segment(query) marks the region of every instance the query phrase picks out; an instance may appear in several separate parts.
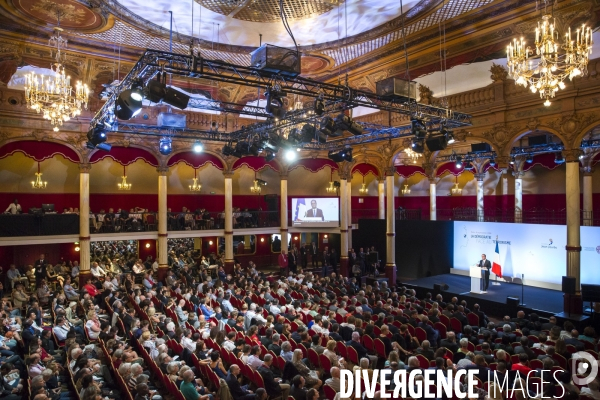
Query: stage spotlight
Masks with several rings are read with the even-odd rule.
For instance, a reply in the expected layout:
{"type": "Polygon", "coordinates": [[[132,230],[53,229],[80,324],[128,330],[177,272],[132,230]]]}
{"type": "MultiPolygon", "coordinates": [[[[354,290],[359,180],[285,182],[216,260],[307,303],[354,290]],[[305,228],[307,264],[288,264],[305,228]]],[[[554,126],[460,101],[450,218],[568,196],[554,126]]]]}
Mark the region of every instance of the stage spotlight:
{"type": "Polygon", "coordinates": [[[231,145],[231,143],[227,143],[229,144],[224,145],[222,149],[222,154],[225,156],[229,156],[233,154],[233,149],[231,145]]]}
{"type": "Polygon", "coordinates": [[[245,141],[241,141],[243,142],[238,142],[232,152],[231,155],[235,157],[240,158],[246,155],[250,154],[250,144],[245,141]]]}
{"type": "Polygon", "coordinates": [[[203,146],[201,142],[195,142],[193,146],[193,150],[195,153],[199,153],[203,151],[203,146]]]}
{"type": "Polygon", "coordinates": [[[363,130],[362,126],[353,121],[351,117],[342,113],[336,117],[335,123],[338,130],[344,130],[349,132],[354,135],[363,135],[363,130]]]}
{"type": "Polygon", "coordinates": [[[526,158],[526,162],[529,163],[533,163],[533,156],[532,154],[528,154],[526,158]]]}
{"type": "Polygon", "coordinates": [[[187,108],[190,97],[186,94],[171,87],[167,87],[165,83],[160,81],[160,73],[155,80],[151,80],[146,87],[146,98],[154,103],[159,103],[161,102],[183,110],[183,109],[187,108]]]}
{"type": "Polygon", "coordinates": [[[554,160],[556,164],[563,164],[565,161],[564,156],[563,158],[562,152],[557,152],[555,155],[555,160],[554,160]]]}
{"type": "Polygon", "coordinates": [[[427,146],[430,151],[440,151],[446,149],[448,143],[446,134],[430,134],[425,141],[427,146]]]}
{"type": "Polygon", "coordinates": [[[302,128],[300,134],[302,143],[310,143],[315,137],[316,131],[315,127],[309,124],[305,124],[302,128]]]}
{"type": "Polygon", "coordinates": [[[352,160],[352,149],[350,148],[346,148],[348,149],[344,149],[337,151],[329,151],[328,156],[329,159],[336,162],[341,162],[346,161],[351,162],[352,160]]]}
{"type": "Polygon", "coordinates": [[[285,157],[287,161],[293,161],[295,160],[297,156],[297,152],[292,149],[288,149],[285,153],[285,157]]]}
{"type": "Polygon", "coordinates": [[[463,164],[462,161],[462,157],[457,155],[455,164],[456,168],[462,168],[463,164]]]}
{"type": "Polygon", "coordinates": [[[293,147],[295,147],[299,146],[302,142],[302,138],[297,128],[292,128],[289,132],[287,138],[287,145],[293,147]]]}
{"type": "Polygon", "coordinates": [[[190,97],[186,94],[175,89],[171,87],[167,87],[165,95],[163,99],[163,103],[165,103],[182,110],[186,109],[188,105],[190,97]]]}
{"type": "Polygon", "coordinates": [[[276,157],[276,153],[270,149],[266,149],[265,152],[265,157],[264,157],[266,162],[270,162],[271,161],[276,157]]]}
{"type": "Polygon", "coordinates": [[[319,129],[320,130],[318,131],[327,136],[331,136],[335,137],[339,136],[343,133],[342,132],[337,130],[336,124],[332,118],[328,116],[325,116],[321,121],[319,129]]]}
{"type": "Polygon", "coordinates": [[[100,124],[97,124],[97,125],[89,130],[87,134],[88,142],[92,144],[95,148],[98,144],[104,143],[107,139],[106,130],[104,126],[100,124]]]}
{"type": "Polygon", "coordinates": [[[142,109],[142,100],[143,98],[140,90],[136,88],[137,89],[129,89],[122,92],[119,95],[115,103],[115,114],[119,119],[124,120],[129,120],[137,115],[142,109]]]}
{"type": "Polygon", "coordinates": [[[489,164],[491,167],[495,167],[496,165],[496,163],[495,158],[491,158],[489,162],[489,164]]]}
{"type": "Polygon", "coordinates": [[[111,145],[107,143],[101,143],[96,146],[97,149],[100,150],[104,151],[109,152],[111,151],[112,145],[111,145]]]}
{"type": "Polygon", "coordinates": [[[412,141],[411,146],[413,152],[421,154],[424,152],[424,148],[425,144],[424,145],[424,140],[422,139],[413,138],[412,141]]]}
{"type": "Polygon", "coordinates": [[[325,107],[324,101],[320,98],[316,98],[314,104],[314,111],[317,116],[321,116],[324,113],[325,107]]]}
{"type": "Polygon", "coordinates": [[[509,163],[512,165],[516,164],[515,163],[515,157],[514,155],[510,157],[510,159],[509,163]]]}
{"type": "Polygon", "coordinates": [[[418,139],[424,139],[427,133],[427,130],[425,124],[423,120],[417,119],[416,118],[411,120],[411,131],[414,136],[418,139]]]}
{"type": "Polygon", "coordinates": [[[266,99],[267,103],[265,108],[266,113],[277,119],[283,119],[285,116],[285,111],[283,99],[286,97],[285,93],[277,90],[273,88],[269,88],[267,94],[266,99]]]}
{"type": "Polygon", "coordinates": [[[443,129],[442,128],[441,133],[446,135],[447,139],[447,144],[452,144],[456,142],[453,132],[449,131],[445,129],[443,129]]]}
{"type": "Polygon", "coordinates": [[[470,162],[472,161],[466,161],[464,165],[464,170],[470,171],[474,169],[474,167],[472,163],[470,162]]]}
{"type": "Polygon", "coordinates": [[[164,155],[169,155],[172,151],[172,141],[170,137],[162,137],[159,141],[159,152],[164,155]]]}

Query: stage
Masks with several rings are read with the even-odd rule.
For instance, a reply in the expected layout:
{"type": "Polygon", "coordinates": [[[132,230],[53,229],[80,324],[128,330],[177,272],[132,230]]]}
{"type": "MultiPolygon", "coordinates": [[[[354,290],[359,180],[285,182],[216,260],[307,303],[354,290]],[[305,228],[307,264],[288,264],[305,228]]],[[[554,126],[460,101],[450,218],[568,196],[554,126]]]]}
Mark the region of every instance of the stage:
{"type": "MultiPolygon", "coordinates": [[[[406,287],[416,289],[420,298],[427,292],[431,292],[435,296],[433,289],[434,284],[446,284],[450,287],[442,293],[446,302],[453,296],[458,296],[460,300],[465,299],[469,307],[478,302],[486,314],[500,318],[507,314],[515,317],[516,309],[506,304],[507,297],[517,297],[522,302],[522,285],[502,282],[498,285],[493,285],[491,279],[487,293],[483,294],[470,293],[470,277],[453,274],[443,274],[424,278],[412,279],[398,279],[406,287]]],[[[563,309],[563,293],[560,291],[529,286],[523,286],[525,307],[517,307],[517,309],[523,309],[527,312],[535,312],[542,316],[547,316],[561,313],[563,309]]]]}

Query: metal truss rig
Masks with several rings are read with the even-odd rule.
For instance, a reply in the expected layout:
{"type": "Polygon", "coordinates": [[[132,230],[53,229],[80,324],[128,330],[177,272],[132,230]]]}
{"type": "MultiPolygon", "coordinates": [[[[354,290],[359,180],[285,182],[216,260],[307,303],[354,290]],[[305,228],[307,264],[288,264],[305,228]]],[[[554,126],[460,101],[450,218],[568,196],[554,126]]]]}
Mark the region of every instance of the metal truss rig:
{"type": "MultiPolygon", "coordinates": [[[[448,109],[412,102],[400,102],[394,99],[340,85],[325,83],[298,76],[294,77],[287,76],[252,67],[237,65],[218,60],[209,60],[198,56],[178,54],[155,50],[146,50],[124,79],[111,90],[105,103],[90,122],[92,126],[112,115],[117,97],[123,91],[131,87],[133,81],[141,79],[145,85],[159,72],[189,77],[206,79],[252,87],[266,88],[278,85],[285,93],[323,99],[328,104],[344,104],[344,108],[361,106],[418,117],[427,121],[428,125],[434,126],[443,123],[448,128],[471,126],[471,116],[448,109]]],[[[246,106],[238,104],[206,100],[190,99],[190,106],[229,113],[245,114],[264,117],[268,116],[263,108],[246,106]]],[[[293,124],[299,123],[293,114],[278,122],[293,124]]],[[[348,141],[348,145],[358,138],[333,139],[333,141],[348,141]]],[[[272,122],[266,121],[265,127],[274,128],[272,122]]],[[[231,132],[231,137],[240,136],[242,132],[231,132]]],[[[385,134],[377,139],[388,139],[385,134]]],[[[396,128],[405,132],[406,127],[396,128]]]]}

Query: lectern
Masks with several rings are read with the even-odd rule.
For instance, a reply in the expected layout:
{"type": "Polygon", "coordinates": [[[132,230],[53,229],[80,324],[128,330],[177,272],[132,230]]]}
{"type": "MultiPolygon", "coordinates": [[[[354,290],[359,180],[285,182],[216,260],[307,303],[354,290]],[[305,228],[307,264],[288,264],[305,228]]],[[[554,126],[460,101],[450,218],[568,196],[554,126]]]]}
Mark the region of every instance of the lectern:
{"type": "Polygon", "coordinates": [[[471,284],[471,288],[470,292],[473,293],[478,293],[478,294],[482,293],[481,282],[482,284],[483,275],[484,273],[482,269],[478,266],[471,266],[470,269],[471,284]]]}

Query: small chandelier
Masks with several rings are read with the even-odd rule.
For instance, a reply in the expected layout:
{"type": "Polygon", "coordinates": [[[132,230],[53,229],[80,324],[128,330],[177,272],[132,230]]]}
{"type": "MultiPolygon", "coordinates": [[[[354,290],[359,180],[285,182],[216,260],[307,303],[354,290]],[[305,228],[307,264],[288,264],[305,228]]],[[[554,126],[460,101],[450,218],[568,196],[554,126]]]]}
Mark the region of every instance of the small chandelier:
{"type": "Polygon", "coordinates": [[[197,175],[197,171],[195,167],[194,169],[194,173],[193,184],[191,185],[189,185],[189,190],[193,192],[200,192],[201,190],[201,184],[198,183],[197,175]]]}
{"type": "Polygon", "coordinates": [[[56,48],[55,63],[50,67],[55,75],[46,77],[42,75],[39,76],[33,72],[26,75],[25,96],[28,108],[32,109],[39,113],[53,125],[53,131],[58,132],[63,123],[81,114],[82,107],[86,109],[89,95],[89,87],[78,80],[73,93],[70,76],[66,76],[65,69],[62,62],[61,50],[67,47],[67,40],[60,35],[63,30],[60,26],[60,12],[57,11],[57,25],[54,29],[54,34],[49,41],[49,45],[56,48]]]}
{"type": "Polygon", "coordinates": [[[123,174],[121,183],[118,183],[118,190],[127,191],[131,190],[132,185],[131,183],[127,183],[127,178],[125,170],[126,167],[124,166],[123,168],[124,172],[123,174]]]}
{"type": "Polygon", "coordinates": [[[544,105],[548,107],[551,103],[549,99],[554,98],[557,91],[565,88],[564,81],[581,75],[586,72],[590,54],[592,50],[592,30],[584,24],[576,32],[576,41],[572,40],[570,27],[564,37],[564,41],[561,46],[558,40],[559,34],[555,27],[555,22],[550,23],[551,15],[545,13],[538,25],[535,32],[535,51],[527,46],[523,37],[519,40],[515,39],[507,48],[507,63],[509,75],[514,79],[516,84],[528,87],[534,93],[539,92],[541,98],[545,100],[544,105]]]}
{"type": "Polygon", "coordinates": [[[36,180],[31,182],[33,190],[34,189],[44,189],[48,186],[46,181],[42,181],[42,174],[40,171],[40,164],[38,161],[38,169],[36,173],[35,172],[36,180]]]}
{"type": "Polygon", "coordinates": [[[253,182],[253,186],[250,187],[251,192],[253,193],[260,194],[261,192],[261,188],[259,185],[258,180],[255,179],[253,182]]]}
{"type": "Polygon", "coordinates": [[[365,196],[368,192],[368,188],[367,188],[365,183],[364,180],[364,175],[363,178],[362,186],[359,190],[360,195],[361,194],[365,194],[365,196]]]}
{"type": "Polygon", "coordinates": [[[458,176],[456,176],[456,181],[453,188],[451,190],[451,195],[461,195],[462,193],[462,188],[459,188],[458,183],[458,176]]]}
{"type": "Polygon", "coordinates": [[[409,148],[405,148],[404,151],[407,156],[411,161],[413,164],[417,164],[417,160],[421,157],[422,157],[422,154],[416,152],[409,148]]]}
{"type": "Polygon", "coordinates": [[[406,183],[403,187],[403,189],[401,191],[402,195],[407,195],[411,193],[411,190],[409,189],[407,184],[406,183]]]}

